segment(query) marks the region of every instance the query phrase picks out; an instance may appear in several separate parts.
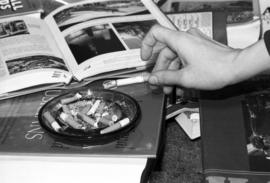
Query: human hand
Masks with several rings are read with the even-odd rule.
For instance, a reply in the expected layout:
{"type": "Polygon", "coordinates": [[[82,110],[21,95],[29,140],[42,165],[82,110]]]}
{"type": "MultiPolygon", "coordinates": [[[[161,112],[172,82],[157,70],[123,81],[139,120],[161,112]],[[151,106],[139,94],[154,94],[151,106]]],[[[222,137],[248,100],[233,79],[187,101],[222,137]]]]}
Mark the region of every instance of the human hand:
{"type": "Polygon", "coordinates": [[[149,84],[163,86],[165,94],[171,93],[173,84],[179,87],[181,87],[208,90],[218,89],[235,82],[236,73],[235,72],[235,61],[239,56],[241,50],[228,47],[217,42],[209,38],[197,29],[191,29],[186,32],[170,30],[159,25],[154,25],[143,40],[141,50],[141,58],[146,61],[149,60],[157,60],[149,79],[149,84]]]}

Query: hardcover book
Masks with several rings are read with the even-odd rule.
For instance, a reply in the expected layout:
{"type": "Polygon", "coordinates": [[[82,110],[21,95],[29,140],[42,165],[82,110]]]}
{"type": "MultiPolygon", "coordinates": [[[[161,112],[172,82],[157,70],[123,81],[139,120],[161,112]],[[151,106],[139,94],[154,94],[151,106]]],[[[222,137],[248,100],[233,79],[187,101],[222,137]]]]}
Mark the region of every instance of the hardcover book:
{"type": "MultiPolygon", "coordinates": [[[[0,183],[6,183],[63,182],[95,182],[102,183],[113,182],[118,183],[123,182],[146,182],[150,164],[158,158],[160,149],[162,146],[162,133],[164,126],[163,119],[164,97],[162,91],[150,90],[148,84],[133,84],[133,85],[118,87],[116,90],[124,93],[132,97],[138,102],[141,113],[138,121],[138,125],[132,129],[127,133],[123,134],[111,141],[105,143],[93,144],[89,144],[85,141],[74,141],[55,136],[41,126],[37,117],[43,105],[58,95],[71,91],[57,90],[49,90],[35,93],[25,96],[2,100],[0,106],[0,183]]],[[[94,89],[101,88],[103,80],[99,80],[84,86],[90,89],[94,89]]]]}
{"type": "Polygon", "coordinates": [[[200,107],[202,140],[202,151],[203,167],[205,178],[205,182],[211,183],[238,182],[269,182],[270,178],[269,143],[269,105],[270,99],[269,78],[267,75],[263,80],[259,79],[242,83],[238,85],[229,87],[222,90],[205,94],[200,103],[200,107]]]}

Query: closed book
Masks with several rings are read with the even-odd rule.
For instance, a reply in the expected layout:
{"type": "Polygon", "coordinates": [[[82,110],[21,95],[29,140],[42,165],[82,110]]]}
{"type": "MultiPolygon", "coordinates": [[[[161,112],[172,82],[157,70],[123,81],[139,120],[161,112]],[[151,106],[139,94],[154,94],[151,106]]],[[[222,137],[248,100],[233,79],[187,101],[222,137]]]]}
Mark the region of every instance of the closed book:
{"type": "Polygon", "coordinates": [[[263,82],[259,79],[255,79],[256,82],[252,81],[247,81],[238,85],[228,87],[219,91],[211,92],[202,94],[202,99],[200,102],[202,149],[203,171],[205,176],[205,182],[212,183],[222,183],[226,182],[235,183],[250,182],[254,183],[269,182],[270,178],[269,143],[269,134],[270,130],[269,123],[269,117],[270,113],[269,108],[270,97],[269,82],[269,76],[268,81],[264,79],[263,82]]]}
{"type": "MultiPolygon", "coordinates": [[[[133,129],[111,141],[105,143],[93,144],[77,141],[70,141],[64,138],[57,138],[42,127],[38,119],[38,115],[40,110],[44,104],[66,91],[55,89],[15,98],[3,100],[0,105],[0,183],[19,183],[67,182],[95,182],[99,183],[106,182],[143,182],[147,181],[147,172],[149,172],[150,165],[158,158],[162,135],[163,123],[163,118],[164,96],[160,90],[159,92],[150,90],[147,84],[135,84],[121,87],[115,89],[134,98],[139,105],[141,113],[138,119],[138,123],[133,129]]],[[[102,81],[97,81],[85,86],[91,89],[101,87],[102,81]]]]}

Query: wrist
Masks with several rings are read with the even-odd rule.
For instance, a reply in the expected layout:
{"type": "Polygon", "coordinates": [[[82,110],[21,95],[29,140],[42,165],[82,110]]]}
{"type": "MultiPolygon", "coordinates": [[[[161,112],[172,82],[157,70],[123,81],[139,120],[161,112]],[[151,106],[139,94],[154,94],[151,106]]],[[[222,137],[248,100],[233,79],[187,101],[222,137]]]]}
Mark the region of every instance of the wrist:
{"type": "Polygon", "coordinates": [[[250,78],[262,73],[270,70],[270,57],[267,50],[264,40],[261,40],[256,43],[246,48],[239,51],[239,52],[233,61],[233,75],[232,84],[234,84],[250,78]]]}

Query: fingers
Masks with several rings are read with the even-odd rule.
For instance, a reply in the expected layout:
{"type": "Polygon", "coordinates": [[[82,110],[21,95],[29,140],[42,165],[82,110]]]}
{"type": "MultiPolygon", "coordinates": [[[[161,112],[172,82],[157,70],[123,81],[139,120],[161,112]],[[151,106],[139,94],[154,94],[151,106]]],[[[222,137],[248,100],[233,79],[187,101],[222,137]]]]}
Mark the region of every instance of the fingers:
{"type": "MultiPolygon", "coordinates": [[[[180,65],[180,61],[179,58],[175,58],[171,63],[168,68],[168,70],[178,70],[181,64],[180,65]]],[[[172,93],[175,86],[166,86],[166,84],[163,88],[163,92],[166,94],[168,94],[172,93]]]]}
{"type": "Polygon", "coordinates": [[[164,47],[168,47],[173,50],[176,46],[175,39],[177,32],[166,28],[159,25],[154,25],[146,35],[142,42],[141,51],[141,56],[142,60],[149,60],[153,54],[153,50],[157,51],[157,52],[164,48],[164,47]],[[156,48],[157,46],[158,48],[158,49],[156,48]]]}
{"type": "Polygon", "coordinates": [[[182,71],[180,70],[164,70],[160,71],[157,71],[151,74],[150,78],[149,79],[149,83],[153,85],[163,85],[161,86],[168,85],[181,85],[181,82],[179,82],[181,79],[182,71]]]}
{"type": "Polygon", "coordinates": [[[184,94],[184,90],[182,88],[178,87],[176,89],[176,95],[179,96],[183,96],[184,94]]]}
{"type": "MultiPolygon", "coordinates": [[[[160,53],[156,61],[155,67],[153,68],[153,72],[161,70],[169,69],[169,68],[171,64],[172,61],[173,63],[173,60],[177,58],[177,55],[170,49],[166,47],[166,48],[163,49],[160,53]]],[[[173,64],[173,65],[177,66],[174,64],[173,64]]]]}

